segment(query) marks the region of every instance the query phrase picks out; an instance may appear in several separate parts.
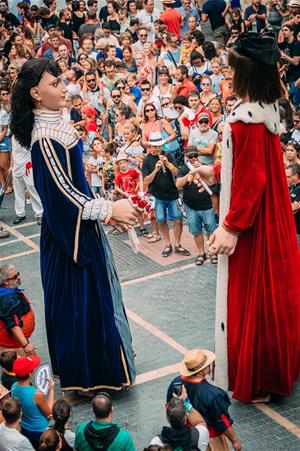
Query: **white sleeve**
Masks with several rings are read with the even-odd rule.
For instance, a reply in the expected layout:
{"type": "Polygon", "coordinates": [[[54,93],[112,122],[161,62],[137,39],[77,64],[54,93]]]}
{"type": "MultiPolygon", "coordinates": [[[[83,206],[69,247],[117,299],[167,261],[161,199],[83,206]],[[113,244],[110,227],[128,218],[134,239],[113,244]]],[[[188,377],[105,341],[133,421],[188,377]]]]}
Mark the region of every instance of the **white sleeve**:
{"type": "Polygon", "coordinates": [[[208,430],[205,426],[201,425],[194,426],[196,427],[194,428],[197,429],[199,433],[198,445],[198,449],[201,451],[206,451],[206,450],[208,446],[209,438],[209,434],[208,430]]]}
{"type": "Polygon", "coordinates": [[[99,219],[100,221],[104,221],[107,217],[109,210],[109,201],[107,201],[103,198],[99,197],[98,198],[90,200],[86,202],[85,202],[82,215],[82,219],[85,220],[95,220],[99,219]]]}

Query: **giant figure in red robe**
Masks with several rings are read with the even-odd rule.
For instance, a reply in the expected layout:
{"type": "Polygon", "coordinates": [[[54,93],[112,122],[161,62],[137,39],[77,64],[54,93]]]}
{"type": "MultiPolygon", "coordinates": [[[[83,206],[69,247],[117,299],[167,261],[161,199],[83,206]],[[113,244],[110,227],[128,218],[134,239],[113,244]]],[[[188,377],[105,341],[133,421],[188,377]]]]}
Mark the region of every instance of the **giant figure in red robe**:
{"type": "MultiPolygon", "coordinates": [[[[274,38],[245,34],[231,55],[229,63],[235,69],[234,82],[236,92],[241,99],[234,108],[224,129],[221,180],[222,186],[221,199],[220,226],[210,238],[210,253],[220,254],[217,285],[216,325],[216,383],[233,391],[233,397],[245,403],[260,399],[269,394],[289,395],[300,371],[300,286],[299,282],[300,258],[295,227],[284,168],[279,135],[279,111],[276,99],[280,96],[280,82],[277,74],[276,63],[279,56],[274,38]],[[258,78],[256,87],[254,76],[255,72],[258,78]]],[[[213,172],[217,179],[217,166],[213,172]]]]}

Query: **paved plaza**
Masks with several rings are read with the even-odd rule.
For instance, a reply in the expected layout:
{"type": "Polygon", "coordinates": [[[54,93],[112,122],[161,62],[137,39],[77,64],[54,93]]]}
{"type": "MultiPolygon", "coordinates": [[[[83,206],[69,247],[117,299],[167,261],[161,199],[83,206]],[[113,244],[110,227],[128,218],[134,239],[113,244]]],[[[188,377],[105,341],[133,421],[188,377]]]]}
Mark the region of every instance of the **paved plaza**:
{"type": "MultiPolygon", "coordinates": [[[[135,256],[130,247],[127,234],[120,236],[108,235],[114,254],[123,289],[124,300],[131,327],[136,360],[137,380],[133,387],[113,394],[114,402],[114,419],[128,429],[132,435],[138,451],[142,450],[165,423],[164,414],[164,406],[166,391],[169,382],[176,374],[176,365],[186,350],[193,347],[214,348],[215,285],[217,268],[208,262],[201,267],[196,267],[193,262],[194,258],[173,257],[162,261],[160,254],[163,247],[162,241],[151,246],[145,244],[141,245],[141,252],[135,256]]],[[[296,384],[293,395],[288,399],[277,399],[267,405],[263,404],[246,406],[234,400],[230,411],[235,421],[235,426],[242,442],[244,451],[300,451],[300,384],[296,384]]],[[[39,269],[39,229],[33,217],[30,206],[27,206],[27,219],[18,226],[13,227],[13,195],[7,195],[0,211],[0,225],[4,225],[11,233],[10,238],[0,240],[0,262],[15,264],[21,275],[23,287],[34,308],[36,314],[37,326],[33,337],[38,353],[45,362],[49,360],[43,313],[43,297],[39,269]]],[[[81,400],[73,396],[69,398],[73,405],[72,427],[91,418],[90,402],[86,399],[81,400]]],[[[193,241],[185,230],[183,244],[194,251],[193,241]]],[[[57,385],[57,397],[61,395],[57,385]]]]}

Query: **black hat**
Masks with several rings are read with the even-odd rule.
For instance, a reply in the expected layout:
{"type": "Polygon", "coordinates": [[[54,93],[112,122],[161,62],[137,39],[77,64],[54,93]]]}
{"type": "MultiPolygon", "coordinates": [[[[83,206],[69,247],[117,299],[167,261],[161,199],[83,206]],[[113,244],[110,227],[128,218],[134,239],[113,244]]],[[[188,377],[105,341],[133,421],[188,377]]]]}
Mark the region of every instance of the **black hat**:
{"type": "Polygon", "coordinates": [[[262,35],[254,32],[248,32],[240,35],[232,48],[239,54],[247,57],[257,62],[263,63],[269,65],[275,65],[279,60],[281,55],[275,38],[267,34],[262,35]]]}

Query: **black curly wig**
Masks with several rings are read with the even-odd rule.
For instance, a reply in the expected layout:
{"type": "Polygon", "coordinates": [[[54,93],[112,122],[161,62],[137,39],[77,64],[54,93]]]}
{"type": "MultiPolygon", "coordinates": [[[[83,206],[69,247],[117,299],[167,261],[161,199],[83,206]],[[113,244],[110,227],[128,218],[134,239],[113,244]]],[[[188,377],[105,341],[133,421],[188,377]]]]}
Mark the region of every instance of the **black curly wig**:
{"type": "Polygon", "coordinates": [[[32,59],[28,61],[23,65],[13,89],[12,98],[11,131],[18,142],[24,147],[30,149],[31,141],[31,136],[34,120],[34,114],[33,112],[35,105],[29,90],[38,85],[44,73],[46,72],[56,77],[57,77],[62,73],[56,63],[46,58],[40,58],[38,59],[32,59]]]}

